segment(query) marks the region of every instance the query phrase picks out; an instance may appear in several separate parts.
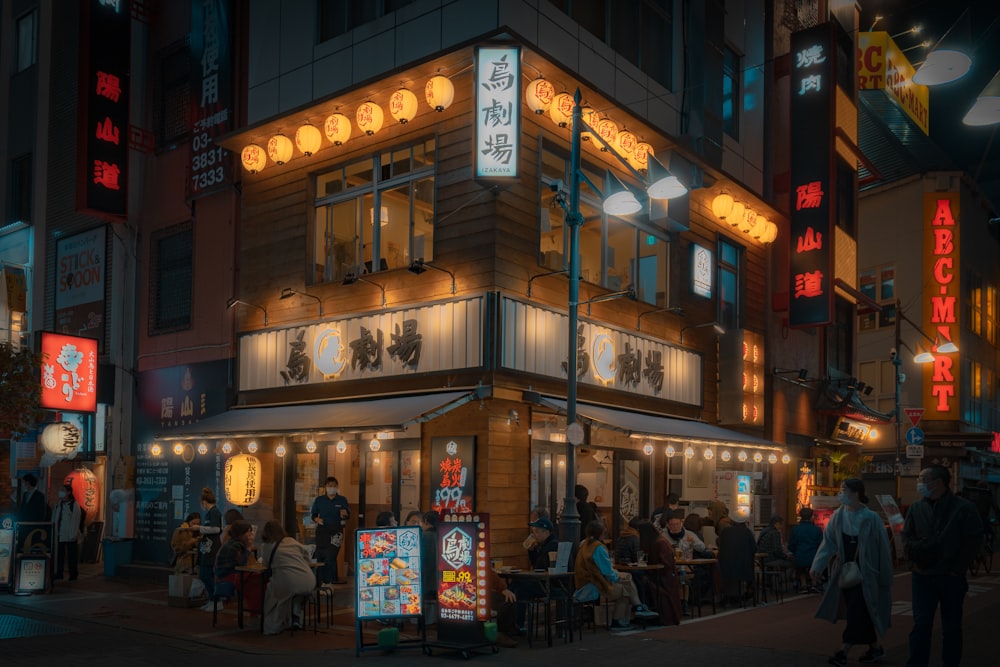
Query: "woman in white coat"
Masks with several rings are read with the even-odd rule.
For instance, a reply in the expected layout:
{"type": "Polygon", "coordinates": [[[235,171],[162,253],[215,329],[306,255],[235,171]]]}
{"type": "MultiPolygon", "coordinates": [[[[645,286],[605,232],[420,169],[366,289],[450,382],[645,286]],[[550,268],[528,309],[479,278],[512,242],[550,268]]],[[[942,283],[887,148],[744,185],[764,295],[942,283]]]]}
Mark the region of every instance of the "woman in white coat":
{"type": "Polygon", "coordinates": [[[310,565],[310,556],[306,547],[288,535],[277,521],[268,521],[265,525],[262,536],[263,545],[263,561],[270,571],[270,576],[265,595],[263,612],[264,634],[280,634],[291,623],[293,627],[303,627],[303,608],[306,597],[312,594],[316,586],[316,577],[310,565]]]}
{"type": "Polygon", "coordinates": [[[868,501],[863,482],[855,477],[842,482],[839,498],[842,504],[833,514],[825,529],[823,539],[811,566],[811,577],[819,583],[823,571],[836,558],[830,573],[829,584],[822,598],[816,617],[835,623],[840,618],[846,618],[847,622],[842,639],[843,647],[828,659],[829,664],[842,667],[847,664],[848,653],[854,644],[868,644],[868,651],[858,658],[861,663],[877,662],[885,653],[878,639],[884,635],[890,623],[893,568],[887,534],[880,516],[865,506],[868,501]],[[861,573],[861,583],[847,588],[840,587],[844,563],[856,561],[861,573]]]}

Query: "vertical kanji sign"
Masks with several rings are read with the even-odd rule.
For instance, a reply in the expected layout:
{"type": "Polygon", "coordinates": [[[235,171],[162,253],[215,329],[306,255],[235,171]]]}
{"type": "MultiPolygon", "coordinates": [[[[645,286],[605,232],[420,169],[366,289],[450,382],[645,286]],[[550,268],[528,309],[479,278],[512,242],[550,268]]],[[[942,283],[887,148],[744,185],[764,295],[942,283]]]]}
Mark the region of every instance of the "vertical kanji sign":
{"type": "Polygon", "coordinates": [[[835,194],[833,184],[833,125],[836,82],[834,72],[836,54],[831,24],[822,24],[793,34],[791,45],[791,127],[790,284],[789,326],[794,327],[810,327],[826,325],[832,321],[833,303],[833,278],[832,199],[835,194]]]}
{"type": "Polygon", "coordinates": [[[188,185],[189,199],[194,199],[202,195],[228,185],[232,179],[231,155],[214,141],[215,137],[232,129],[232,10],[230,0],[191,0],[192,16],[190,37],[192,78],[191,100],[193,109],[191,134],[192,138],[190,172],[188,185]]]}
{"type": "Polygon", "coordinates": [[[431,509],[442,514],[468,514],[474,512],[475,486],[475,437],[440,437],[432,438],[431,447],[431,509]]]}
{"type": "Polygon", "coordinates": [[[41,376],[41,408],[75,412],[96,412],[98,351],[98,343],[95,339],[70,336],[46,332],[41,332],[42,371],[41,376]]]}
{"type": "Polygon", "coordinates": [[[521,77],[520,48],[515,46],[495,46],[476,48],[475,72],[476,135],[475,152],[476,177],[481,179],[518,178],[520,124],[521,114],[521,77]]]}
{"type": "Polygon", "coordinates": [[[444,639],[440,633],[455,630],[460,637],[464,625],[490,620],[488,568],[490,548],[488,515],[484,513],[457,516],[447,515],[437,527],[438,579],[437,583],[438,617],[443,626],[439,631],[439,639],[444,639]]]}
{"type": "Polygon", "coordinates": [[[85,106],[80,115],[79,134],[82,153],[78,175],[80,208],[92,213],[117,220],[123,219],[128,212],[129,93],[131,5],[130,0],[90,0],[83,5],[81,20],[81,49],[84,56],[81,60],[81,101],[85,106]]]}

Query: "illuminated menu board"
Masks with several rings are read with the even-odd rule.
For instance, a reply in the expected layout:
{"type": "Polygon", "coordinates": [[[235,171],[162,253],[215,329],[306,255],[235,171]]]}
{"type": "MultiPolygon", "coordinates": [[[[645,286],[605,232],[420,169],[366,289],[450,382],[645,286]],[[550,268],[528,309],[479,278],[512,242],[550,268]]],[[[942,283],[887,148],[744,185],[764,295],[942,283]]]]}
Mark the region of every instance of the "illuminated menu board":
{"type": "Polygon", "coordinates": [[[360,619],[420,615],[422,611],[421,566],[420,551],[420,528],[415,526],[393,528],[361,529],[357,531],[356,565],[357,579],[356,616],[360,619]]]}
{"type": "Polygon", "coordinates": [[[443,622],[477,622],[489,620],[490,616],[487,570],[489,562],[489,538],[488,515],[481,514],[445,515],[437,528],[438,546],[438,619],[443,622]]]}

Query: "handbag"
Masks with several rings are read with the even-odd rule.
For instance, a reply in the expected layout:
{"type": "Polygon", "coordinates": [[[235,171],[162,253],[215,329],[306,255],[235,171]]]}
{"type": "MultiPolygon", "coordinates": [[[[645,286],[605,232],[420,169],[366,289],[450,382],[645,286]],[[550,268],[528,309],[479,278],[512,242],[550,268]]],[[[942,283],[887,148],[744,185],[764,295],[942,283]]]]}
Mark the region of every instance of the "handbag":
{"type": "Polygon", "coordinates": [[[840,589],[846,589],[855,587],[861,584],[863,579],[860,567],[855,559],[844,563],[841,568],[838,582],[840,589]]]}

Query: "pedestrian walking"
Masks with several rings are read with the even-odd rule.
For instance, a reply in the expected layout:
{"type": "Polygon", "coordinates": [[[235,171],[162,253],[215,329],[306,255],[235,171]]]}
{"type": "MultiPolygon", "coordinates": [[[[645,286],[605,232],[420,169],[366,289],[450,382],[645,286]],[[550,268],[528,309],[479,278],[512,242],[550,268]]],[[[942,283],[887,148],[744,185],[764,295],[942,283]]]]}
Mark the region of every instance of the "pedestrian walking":
{"type": "Polygon", "coordinates": [[[984,534],[981,520],[974,503],[955,495],[950,488],[950,471],[943,466],[935,465],[922,470],[918,477],[917,489],[921,499],[911,505],[903,527],[904,554],[911,567],[912,605],[914,624],[909,636],[909,657],[906,667],[925,667],[929,661],[934,616],[939,605],[941,610],[942,646],[942,665],[952,667],[961,664],[963,645],[962,620],[964,598],[968,588],[966,573],[971,562],[979,551],[984,534]]]}
{"type": "Polygon", "coordinates": [[[825,529],[822,542],[813,561],[810,574],[817,586],[825,569],[836,559],[829,576],[829,584],[823,596],[815,617],[835,623],[841,618],[846,618],[847,623],[842,635],[842,647],[827,660],[836,667],[846,667],[851,648],[858,644],[867,644],[869,648],[858,660],[863,663],[877,662],[885,655],[879,640],[890,626],[893,568],[888,538],[881,517],[864,505],[868,502],[863,482],[855,477],[843,481],[839,495],[841,505],[833,514],[825,529]]]}

